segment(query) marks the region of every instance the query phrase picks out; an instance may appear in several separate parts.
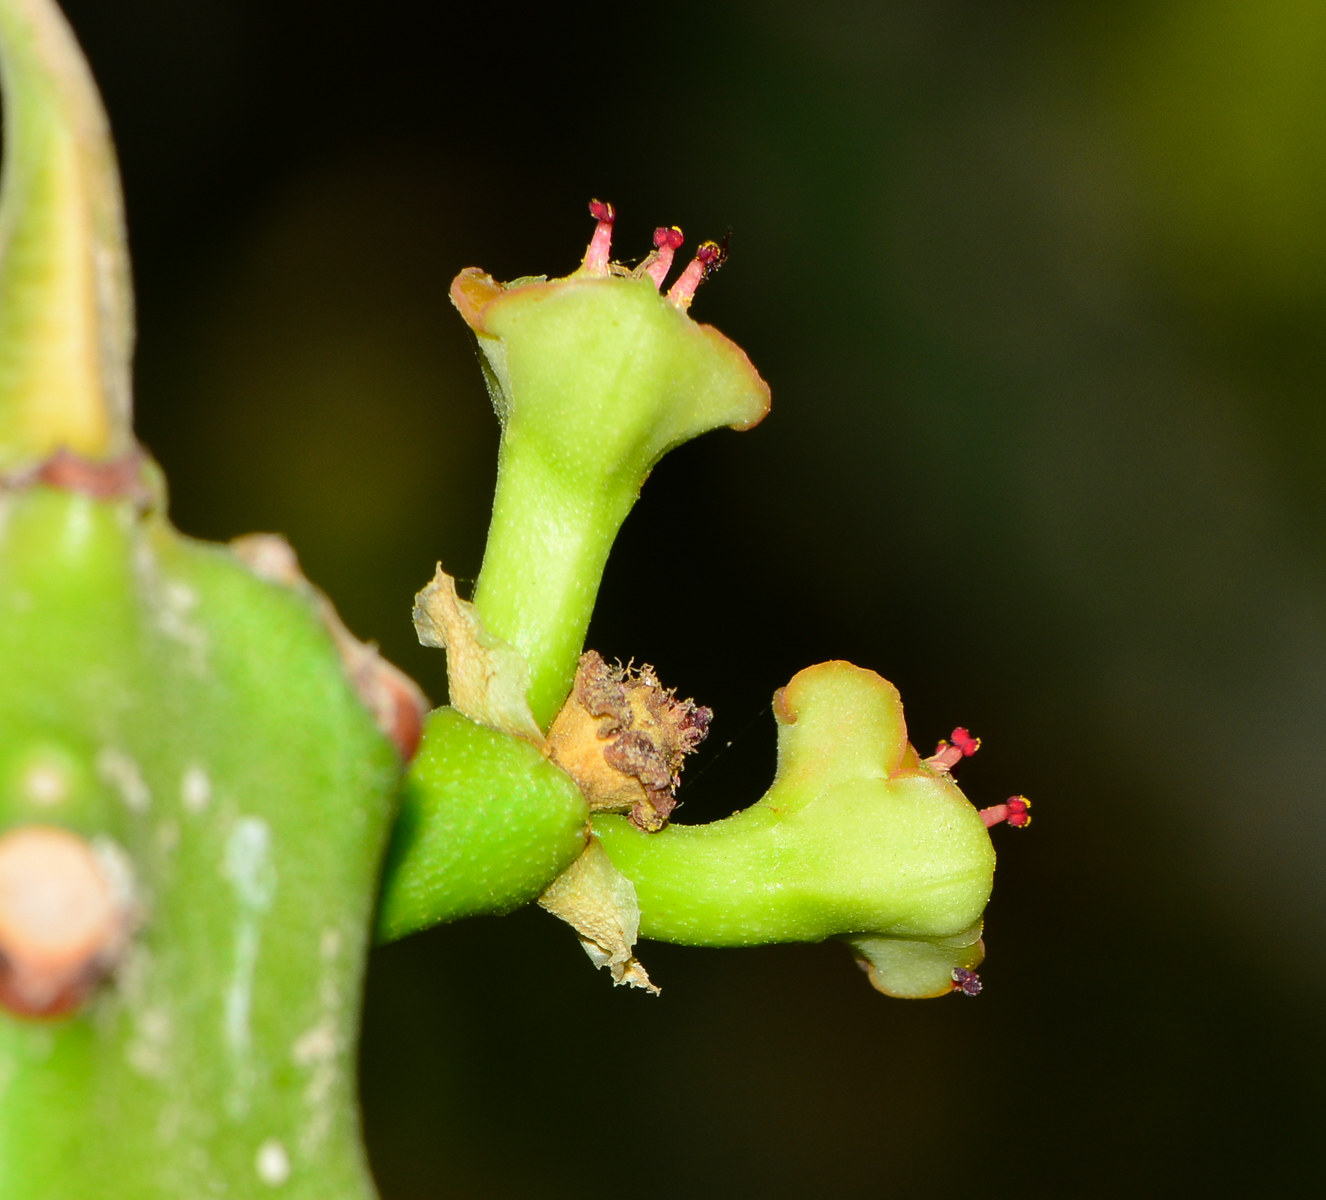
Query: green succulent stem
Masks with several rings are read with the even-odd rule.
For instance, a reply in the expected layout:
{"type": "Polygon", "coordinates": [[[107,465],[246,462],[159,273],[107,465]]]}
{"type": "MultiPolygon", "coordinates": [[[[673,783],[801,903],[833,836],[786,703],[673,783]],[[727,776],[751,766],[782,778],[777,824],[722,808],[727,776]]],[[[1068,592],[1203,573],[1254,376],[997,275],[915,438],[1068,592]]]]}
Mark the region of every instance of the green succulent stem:
{"type": "MultiPolygon", "coordinates": [[[[354,1070],[362,980],[373,921],[384,941],[444,919],[510,911],[592,864],[618,904],[614,937],[636,918],[643,936],[710,946],[847,937],[884,991],[919,996],[951,990],[953,970],[974,966],[995,857],[983,822],[943,769],[916,759],[892,685],[844,662],[806,669],[778,694],[779,775],[762,801],[726,822],[647,835],[617,816],[590,817],[586,795],[523,710],[516,737],[445,707],[432,713],[402,789],[401,766],[419,726],[382,718],[409,682],[381,672],[279,548],[209,546],[180,536],[160,509],[151,465],[130,452],[132,307],[117,170],[95,84],[53,0],[0,0],[0,74],[5,100],[5,162],[0,194],[0,845],[37,835],[82,848],[114,917],[48,995],[31,989],[52,960],[39,932],[22,940],[34,892],[66,883],[34,870],[1,892],[0,964],[0,1197],[16,1200],[287,1196],[294,1200],[371,1200],[373,1189],[358,1136],[354,1070]]],[[[568,695],[611,545],[654,464],[671,448],[716,427],[750,428],[768,412],[769,391],[740,348],[687,314],[699,257],[684,295],[662,296],[652,276],[608,264],[609,210],[580,269],[566,278],[499,284],[471,269],[453,284],[453,298],[478,337],[503,433],[492,527],[475,598],[474,643],[504,664],[544,730],[568,695]]]]}
{"type": "Polygon", "coordinates": [[[529,701],[536,720],[545,730],[569,692],[609,553],[619,530],[637,498],[639,484],[613,487],[587,486],[549,466],[541,447],[526,440],[516,431],[502,441],[493,516],[482,569],[473,599],[488,629],[521,651],[530,667],[529,701]]]}
{"type": "Polygon", "coordinates": [[[3,78],[5,161],[0,197],[0,470],[39,460],[62,447],[93,459],[114,458],[132,447],[130,374],[133,316],[118,174],[105,117],[91,75],[63,15],[50,0],[0,0],[0,74],[3,78]]]}
{"type": "Polygon", "coordinates": [[[115,855],[136,912],[132,941],[115,970],[80,1009],[46,1023],[0,1014],[0,1194],[8,1200],[174,1200],[182,1196],[261,1197],[278,1181],[285,1196],[324,1200],[368,1200],[373,1195],[357,1134],[353,1071],[361,982],[382,854],[395,813],[400,761],[351,687],[333,640],[314,604],[301,592],[260,579],[227,549],[181,538],[159,514],[139,514],[131,500],[104,501],[39,485],[0,497],[0,833],[56,824],[115,855]]]}
{"type": "Polygon", "coordinates": [[[391,941],[434,924],[474,915],[506,913],[533,900],[585,849],[588,808],[576,784],[527,741],[477,724],[451,708],[440,708],[429,716],[421,748],[410,768],[386,866],[378,917],[378,940],[391,941]]]}

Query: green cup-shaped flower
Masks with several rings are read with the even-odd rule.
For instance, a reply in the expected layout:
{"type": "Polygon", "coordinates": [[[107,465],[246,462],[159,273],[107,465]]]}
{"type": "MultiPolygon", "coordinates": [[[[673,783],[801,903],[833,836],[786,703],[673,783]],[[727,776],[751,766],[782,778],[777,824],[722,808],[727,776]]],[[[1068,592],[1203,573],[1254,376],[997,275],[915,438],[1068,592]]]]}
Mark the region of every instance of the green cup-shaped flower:
{"type": "Polygon", "coordinates": [[[749,429],[769,411],[769,390],[741,349],[713,328],[693,322],[687,311],[696,284],[717,260],[717,248],[707,245],[665,296],[658,290],[681,234],[661,229],[655,239],[659,249],[631,272],[608,261],[612,208],[595,203],[599,226],[581,267],[567,278],[522,280],[503,286],[473,267],[462,272],[452,285],[452,298],[479,339],[489,388],[503,426],[497,492],[483,568],[474,599],[489,632],[516,647],[530,664],[530,708],[545,727],[568,694],[608,551],[653,465],[671,448],[720,425],[749,429]]]}
{"type": "Polygon", "coordinates": [[[759,802],[731,818],[703,826],[670,826],[661,833],[645,834],[620,817],[595,817],[594,831],[617,868],[634,883],[640,906],[640,934],[647,938],[696,945],[747,945],[847,937],[870,966],[872,982],[882,990],[905,996],[939,995],[954,988],[953,969],[974,967],[981,959],[980,919],[991,890],[995,856],[985,822],[945,771],[922,762],[909,744],[897,689],[878,675],[844,662],[829,662],[801,671],[774,699],[779,724],[779,765],[773,786],[759,802]]]}

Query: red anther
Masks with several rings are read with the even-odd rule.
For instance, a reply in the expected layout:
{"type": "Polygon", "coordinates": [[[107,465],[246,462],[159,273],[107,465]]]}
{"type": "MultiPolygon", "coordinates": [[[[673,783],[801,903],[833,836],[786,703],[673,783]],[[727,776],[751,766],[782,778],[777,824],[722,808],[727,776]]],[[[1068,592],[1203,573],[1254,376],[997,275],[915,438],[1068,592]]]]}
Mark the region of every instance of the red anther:
{"type": "Polygon", "coordinates": [[[959,727],[953,730],[950,739],[954,747],[961,751],[962,757],[969,757],[975,754],[981,744],[980,739],[972,737],[967,729],[959,727]]]}
{"type": "Polygon", "coordinates": [[[977,973],[964,968],[959,967],[952,970],[951,977],[954,983],[954,990],[969,996],[976,996],[982,991],[982,984],[977,973]]]}
{"type": "Polygon", "coordinates": [[[703,264],[705,279],[719,268],[726,260],[728,254],[727,237],[722,244],[710,241],[702,244],[698,247],[695,258],[703,264]]]}
{"type": "Polygon", "coordinates": [[[684,238],[680,227],[660,227],[655,230],[653,237],[655,252],[644,266],[644,272],[654,283],[660,289],[667,274],[671,267],[676,250],[683,244],[684,238]]]}
{"type": "Polygon", "coordinates": [[[598,222],[582,264],[582,268],[587,274],[603,276],[608,273],[613,223],[615,219],[615,210],[611,204],[595,199],[590,202],[589,209],[590,213],[598,222]]]}
{"type": "Polygon", "coordinates": [[[1007,802],[978,811],[987,828],[1006,821],[1012,827],[1026,827],[1032,821],[1028,810],[1032,804],[1024,796],[1012,796],[1007,802]]]}
{"type": "Polygon", "coordinates": [[[711,274],[725,261],[727,255],[726,246],[711,241],[700,244],[695,256],[669,291],[667,298],[678,307],[684,310],[689,308],[700,282],[711,274]]]}
{"type": "Polygon", "coordinates": [[[947,773],[965,757],[971,757],[980,747],[980,739],[972,737],[967,729],[958,726],[951,734],[951,742],[943,740],[939,741],[934,755],[924,760],[924,764],[935,770],[947,773]]]}

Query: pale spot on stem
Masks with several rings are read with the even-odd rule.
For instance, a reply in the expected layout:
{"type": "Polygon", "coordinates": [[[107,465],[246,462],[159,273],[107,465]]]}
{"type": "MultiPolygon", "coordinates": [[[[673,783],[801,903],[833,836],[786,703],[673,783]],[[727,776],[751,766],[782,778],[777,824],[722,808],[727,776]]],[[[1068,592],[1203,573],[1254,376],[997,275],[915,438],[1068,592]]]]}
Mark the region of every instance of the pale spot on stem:
{"type": "Polygon", "coordinates": [[[212,788],[210,777],[202,766],[195,764],[188,767],[182,776],[180,793],[183,806],[189,813],[198,814],[204,811],[211,800],[212,788]]]}
{"type": "Polygon", "coordinates": [[[26,798],[37,805],[47,807],[56,806],[68,796],[70,785],[67,773],[57,764],[45,762],[39,762],[30,767],[22,779],[21,789],[26,798]]]}
{"type": "Polygon", "coordinates": [[[239,818],[227,842],[223,873],[234,889],[238,905],[238,917],[234,929],[233,969],[224,1004],[224,1034],[227,1045],[236,1061],[236,1088],[228,1100],[232,1114],[241,1115],[247,1108],[249,1087],[252,1083],[252,1071],[250,1066],[252,993],[261,938],[260,919],[270,908],[276,888],[276,871],[271,859],[271,839],[269,827],[263,820],[252,817],[239,818]]]}
{"type": "Polygon", "coordinates": [[[290,1178],[291,1168],[288,1154],[281,1142],[274,1137],[263,1142],[258,1150],[255,1161],[255,1168],[260,1180],[269,1186],[277,1187],[283,1184],[290,1178]]]}
{"type": "Polygon", "coordinates": [[[96,762],[97,772],[102,781],[116,789],[128,808],[135,813],[145,812],[151,804],[151,794],[136,760],[125,752],[113,747],[104,747],[98,755],[96,762]]]}

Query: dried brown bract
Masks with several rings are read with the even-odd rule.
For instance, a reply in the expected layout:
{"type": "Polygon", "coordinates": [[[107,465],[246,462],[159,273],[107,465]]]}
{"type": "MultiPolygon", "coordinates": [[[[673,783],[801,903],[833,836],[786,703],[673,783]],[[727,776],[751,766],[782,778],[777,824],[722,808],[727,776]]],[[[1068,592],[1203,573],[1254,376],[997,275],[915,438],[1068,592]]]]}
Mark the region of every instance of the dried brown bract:
{"type": "Polygon", "coordinates": [[[628,985],[658,994],[659,990],[632,951],[638,937],[640,917],[639,903],[633,883],[615,867],[597,839],[591,837],[585,851],[539,898],[540,905],[575,929],[582,946],[596,967],[609,969],[615,985],[628,985]]]}
{"type": "Polygon", "coordinates": [[[664,688],[649,664],[638,669],[607,664],[597,652],[588,651],[580,658],[572,693],[548,733],[549,756],[578,782],[592,810],[628,812],[633,823],[650,833],[663,828],[676,803],[675,796],[685,755],[695,750],[705,738],[713,712],[688,700],[676,700],[673,690],[664,688]]]}

